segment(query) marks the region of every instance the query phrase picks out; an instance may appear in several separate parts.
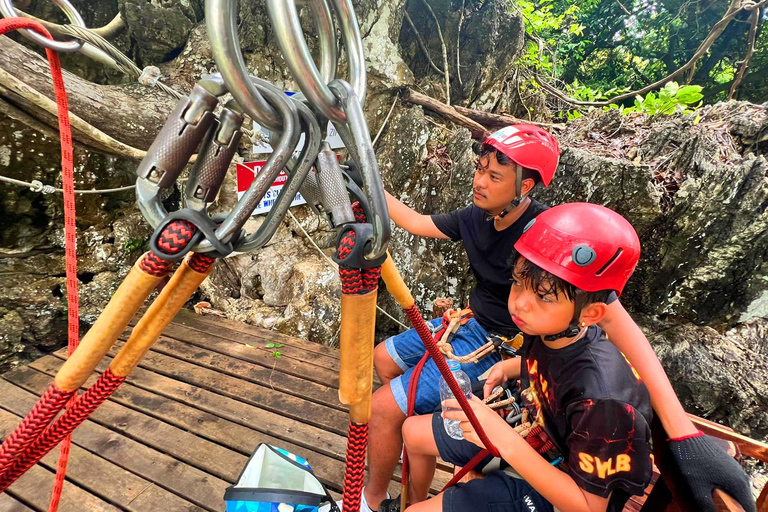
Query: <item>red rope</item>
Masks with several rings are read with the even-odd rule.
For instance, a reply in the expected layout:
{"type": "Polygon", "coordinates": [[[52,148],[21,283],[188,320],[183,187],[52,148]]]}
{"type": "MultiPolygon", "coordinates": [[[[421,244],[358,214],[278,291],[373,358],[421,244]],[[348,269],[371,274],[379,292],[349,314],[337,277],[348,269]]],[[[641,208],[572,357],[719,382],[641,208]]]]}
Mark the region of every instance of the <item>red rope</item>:
{"type": "Polygon", "coordinates": [[[346,455],[346,462],[343,492],[343,512],[358,512],[360,508],[364,477],[366,452],[368,440],[368,423],[361,424],[350,422],[349,426],[348,441],[346,455]]]}
{"type": "MultiPolygon", "coordinates": [[[[46,52],[50,66],[57,106],[58,123],[61,142],[62,186],[64,193],[64,219],[67,295],[68,305],[68,355],[73,353],[79,342],[79,302],[77,282],[76,237],[76,220],[73,168],[73,147],[68,109],[68,103],[58,55],[46,47],[46,52]]],[[[48,512],[56,512],[66,471],[69,449],[69,438],[67,438],[61,448],[54,487],[48,512]]],[[[22,18],[0,19],[0,34],[21,29],[31,29],[53,40],[50,33],[38,22],[22,18]]],[[[25,442],[15,446],[16,450],[25,448],[29,441],[40,433],[33,430],[26,437],[25,442]]],[[[16,456],[6,451],[3,455],[3,463],[16,456]]],[[[47,424],[44,416],[37,419],[38,426],[47,424]]],[[[61,398],[62,394],[57,389],[48,389],[61,398]]],[[[71,393],[73,398],[77,393],[71,393]]],[[[48,406],[45,401],[42,406],[48,406]]]]}

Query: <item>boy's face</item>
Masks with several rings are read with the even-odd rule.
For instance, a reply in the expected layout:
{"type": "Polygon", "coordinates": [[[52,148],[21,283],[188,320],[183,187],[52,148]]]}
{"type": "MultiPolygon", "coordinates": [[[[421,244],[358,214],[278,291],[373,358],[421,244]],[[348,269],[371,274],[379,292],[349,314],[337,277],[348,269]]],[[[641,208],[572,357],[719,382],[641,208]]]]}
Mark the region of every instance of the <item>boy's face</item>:
{"type": "Polygon", "coordinates": [[[498,163],[495,152],[491,152],[487,155],[479,157],[476,166],[473,182],[473,201],[476,206],[491,214],[498,214],[511,203],[515,197],[516,172],[514,164],[502,165],[498,163]]]}
{"type": "Polygon", "coordinates": [[[554,289],[548,285],[538,289],[531,289],[530,284],[520,278],[519,270],[524,260],[521,256],[517,261],[513,271],[511,291],[508,302],[508,308],[514,322],[522,332],[529,335],[540,336],[554,335],[565,331],[572,321],[575,309],[574,303],[562,292],[555,295],[554,289]]]}

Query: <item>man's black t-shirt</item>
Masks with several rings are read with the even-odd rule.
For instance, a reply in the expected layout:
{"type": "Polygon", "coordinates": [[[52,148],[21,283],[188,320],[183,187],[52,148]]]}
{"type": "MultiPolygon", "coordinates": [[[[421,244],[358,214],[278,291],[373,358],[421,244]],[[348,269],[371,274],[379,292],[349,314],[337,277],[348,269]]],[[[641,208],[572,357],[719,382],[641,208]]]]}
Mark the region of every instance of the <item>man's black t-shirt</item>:
{"type": "Polygon", "coordinates": [[[507,302],[511,287],[511,270],[508,261],[515,244],[522,234],[524,227],[548,207],[531,198],[531,202],[523,214],[512,225],[501,231],[496,230],[494,223],[486,220],[486,212],[473,205],[445,214],[430,216],[440,231],[454,241],[462,241],[477,283],[470,296],[470,304],[475,318],[487,331],[508,336],[516,335],[520,331],[512,321],[507,306],[507,302]]]}
{"type": "Polygon", "coordinates": [[[650,440],[650,428],[652,413],[648,391],[636,372],[621,352],[606,339],[602,330],[596,326],[590,326],[583,338],[562,349],[553,349],[546,346],[539,337],[526,336],[521,352],[521,387],[524,401],[532,415],[532,422],[540,424],[562,455],[568,472],[579,486],[587,492],[605,497],[612,493],[608,511],[620,510],[629,495],[642,494],[652,475],[650,440]]]}

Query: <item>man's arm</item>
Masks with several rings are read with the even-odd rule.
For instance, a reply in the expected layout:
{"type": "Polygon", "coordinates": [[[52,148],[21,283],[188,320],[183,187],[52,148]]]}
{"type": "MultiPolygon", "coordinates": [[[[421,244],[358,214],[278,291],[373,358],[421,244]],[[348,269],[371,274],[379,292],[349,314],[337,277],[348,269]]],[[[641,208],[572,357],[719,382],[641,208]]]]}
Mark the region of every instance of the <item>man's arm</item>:
{"type": "Polygon", "coordinates": [[[437,228],[430,215],[426,215],[420,214],[393,196],[388,192],[385,191],[386,199],[390,217],[396,225],[414,235],[418,236],[443,239],[449,238],[437,228]]]}
{"type": "Polygon", "coordinates": [[[656,355],[645,336],[617,299],[607,306],[605,317],[598,325],[603,329],[611,342],[622,352],[637,371],[649,391],[653,408],[661,421],[669,438],[678,438],[697,433],[698,429],[693,424],[687,416],[674,391],[656,355]]]}

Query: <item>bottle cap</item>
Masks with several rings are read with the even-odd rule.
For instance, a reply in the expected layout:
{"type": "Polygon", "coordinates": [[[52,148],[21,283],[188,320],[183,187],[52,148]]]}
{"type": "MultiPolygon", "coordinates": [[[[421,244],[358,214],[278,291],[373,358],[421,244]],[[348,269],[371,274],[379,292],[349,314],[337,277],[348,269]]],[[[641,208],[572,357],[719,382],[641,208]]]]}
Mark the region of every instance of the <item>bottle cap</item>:
{"type": "Polygon", "coordinates": [[[448,368],[452,371],[460,370],[461,368],[459,361],[452,359],[447,359],[448,368]]]}

